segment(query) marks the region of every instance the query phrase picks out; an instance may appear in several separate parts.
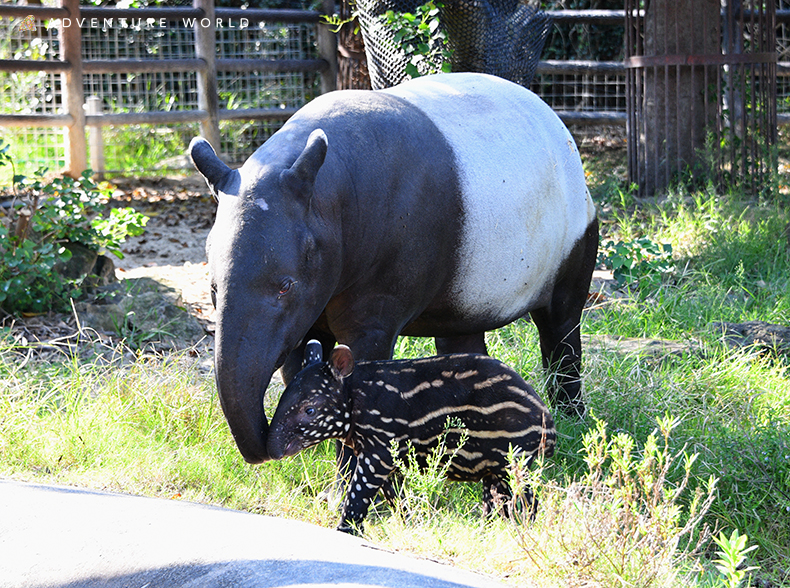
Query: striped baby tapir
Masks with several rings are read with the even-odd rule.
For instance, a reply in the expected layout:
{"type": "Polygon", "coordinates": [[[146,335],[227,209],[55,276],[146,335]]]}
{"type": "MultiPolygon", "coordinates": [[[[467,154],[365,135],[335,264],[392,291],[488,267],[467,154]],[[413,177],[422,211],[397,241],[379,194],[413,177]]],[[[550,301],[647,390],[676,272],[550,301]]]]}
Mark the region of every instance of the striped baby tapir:
{"type": "Polygon", "coordinates": [[[483,485],[483,510],[487,514],[495,510],[495,495],[510,496],[507,467],[509,450],[521,455],[534,456],[540,452],[548,457],[553,453],[556,437],[553,419],[540,397],[515,371],[496,359],[478,354],[456,354],[409,360],[355,361],[349,347],[340,345],[333,350],[327,362],[318,361],[300,371],[287,387],[272,419],[268,440],[268,451],[274,460],[293,455],[326,439],[339,439],[355,453],[357,459],[344,502],[339,530],[353,533],[359,529],[375,496],[395,470],[395,455],[402,460],[411,445],[421,466],[425,467],[427,457],[444,435],[445,449],[452,457],[447,470],[447,478],[456,481],[481,481],[483,485]],[[458,441],[462,435],[466,438],[458,448],[458,441]]]}

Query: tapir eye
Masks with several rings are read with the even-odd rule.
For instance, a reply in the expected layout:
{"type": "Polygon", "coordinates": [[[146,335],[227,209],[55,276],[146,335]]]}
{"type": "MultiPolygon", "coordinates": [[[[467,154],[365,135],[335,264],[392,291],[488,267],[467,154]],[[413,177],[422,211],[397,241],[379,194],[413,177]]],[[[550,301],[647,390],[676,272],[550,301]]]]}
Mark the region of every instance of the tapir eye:
{"type": "Polygon", "coordinates": [[[306,415],[311,416],[315,413],[315,408],[311,407],[307,407],[304,412],[305,412],[306,415]]]}
{"type": "Polygon", "coordinates": [[[288,293],[292,288],[292,287],[296,282],[290,278],[286,278],[280,285],[280,289],[278,293],[278,299],[282,297],[288,293]]]}

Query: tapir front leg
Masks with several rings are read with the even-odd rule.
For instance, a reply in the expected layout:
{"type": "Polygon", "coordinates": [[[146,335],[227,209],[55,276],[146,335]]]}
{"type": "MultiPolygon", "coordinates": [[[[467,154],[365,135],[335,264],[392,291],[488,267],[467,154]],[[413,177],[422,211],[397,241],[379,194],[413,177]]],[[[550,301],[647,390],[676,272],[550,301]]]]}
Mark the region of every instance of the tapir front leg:
{"type": "Polygon", "coordinates": [[[355,534],[362,532],[362,525],[371,504],[377,493],[388,480],[388,476],[393,470],[392,457],[383,449],[379,452],[361,453],[356,458],[356,468],[350,482],[343,507],[341,522],[338,527],[339,531],[355,534]]]}
{"type": "MultiPolygon", "coordinates": [[[[348,345],[356,359],[370,361],[391,359],[398,334],[397,328],[393,326],[386,327],[379,324],[362,325],[357,323],[350,328],[344,328],[333,322],[334,313],[329,311],[330,322],[340,344],[348,345]]],[[[356,472],[358,468],[358,461],[351,449],[340,441],[336,441],[337,474],[334,500],[331,491],[326,494],[330,504],[337,504],[340,498],[339,494],[351,472],[356,472]]],[[[344,316],[365,316],[362,312],[349,314],[347,307],[344,311],[344,316]]],[[[392,488],[388,487],[385,491],[394,495],[392,488]]],[[[382,483],[389,487],[390,482],[385,479],[382,483]]],[[[350,304],[348,308],[355,308],[350,304]]]]}

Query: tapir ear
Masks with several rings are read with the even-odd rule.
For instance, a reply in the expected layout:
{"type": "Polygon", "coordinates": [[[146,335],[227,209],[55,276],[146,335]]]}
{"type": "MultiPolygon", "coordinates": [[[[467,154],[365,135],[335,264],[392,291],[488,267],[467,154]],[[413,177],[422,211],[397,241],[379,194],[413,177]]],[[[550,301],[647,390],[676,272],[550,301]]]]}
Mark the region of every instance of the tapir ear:
{"type": "Polygon", "coordinates": [[[323,357],[323,352],[321,343],[313,338],[306,344],[304,352],[303,367],[306,367],[321,362],[323,357]]]}
{"type": "Polygon", "coordinates": [[[335,379],[341,380],[349,376],[353,372],[354,366],[354,359],[350,348],[344,345],[339,345],[334,348],[330,355],[329,363],[335,379]]]}
{"type": "Polygon", "coordinates": [[[200,137],[195,137],[191,142],[188,149],[189,155],[198,171],[203,175],[215,196],[217,196],[219,192],[232,173],[232,171],[216,154],[209,142],[200,137]]]}
{"type": "Polygon", "coordinates": [[[309,136],[305,148],[291,167],[282,172],[280,177],[282,185],[297,194],[312,194],[312,188],[319,170],[323,164],[326,156],[328,145],[328,138],[322,129],[316,129],[309,136]]]}

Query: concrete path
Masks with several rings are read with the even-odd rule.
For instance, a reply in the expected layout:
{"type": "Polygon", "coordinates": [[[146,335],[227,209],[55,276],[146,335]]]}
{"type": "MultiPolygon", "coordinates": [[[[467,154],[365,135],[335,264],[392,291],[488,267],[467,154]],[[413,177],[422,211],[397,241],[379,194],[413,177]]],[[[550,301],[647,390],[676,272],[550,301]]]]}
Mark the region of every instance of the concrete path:
{"type": "Polygon", "coordinates": [[[187,503],[71,488],[31,484],[0,480],[0,588],[98,588],[229,587],[238,588],[320,586],[416,588],[502,588],[502,584],[461,570],[376,549],[360,539],[304,523],[187,503]]]}

